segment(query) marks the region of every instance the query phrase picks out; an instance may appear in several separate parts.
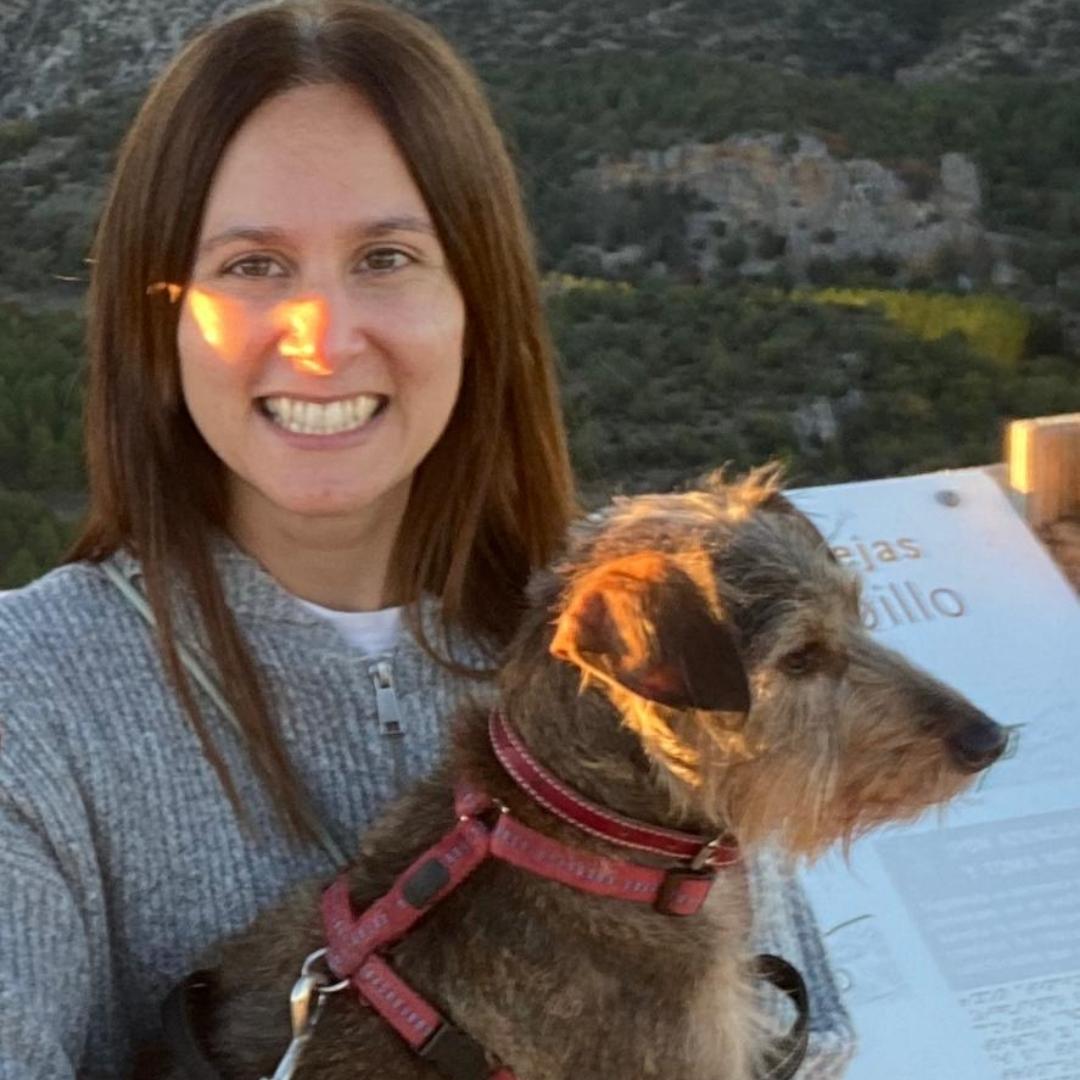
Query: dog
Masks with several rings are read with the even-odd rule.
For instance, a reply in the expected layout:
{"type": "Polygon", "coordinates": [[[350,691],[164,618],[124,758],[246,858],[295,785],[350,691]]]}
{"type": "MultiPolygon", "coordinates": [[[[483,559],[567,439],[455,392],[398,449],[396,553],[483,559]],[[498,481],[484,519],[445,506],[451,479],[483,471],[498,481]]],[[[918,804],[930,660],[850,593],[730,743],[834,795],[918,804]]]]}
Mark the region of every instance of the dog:
{"type": "MultiPolygon", "coordinates": [[[[573,527],[562,558],[530,581],[530,606],[499,670],[497,710],[467,707],[453,724],[450,744],[434,772],[393,805],[364,837],[355,860],[335,884],[310,883],[213,952],[187,1039],[212,1075],[231,1080],[293,1075],[301,1080],[485,1080],[619,1080],[682,1076],[696,1080],[748,1080],[777,1074],[774,1032],[762,1014],[750,941],[750,912],[739,858],[768,843],[798,859],[811,859],[880,825],[916,817],[960,794],[1006,750],[1009,733],[957,693],[872,638],[860,621],[860,582],[833,557],[819,531],[782,494],[778,469],[764,468],[732,482],[717,473],[692,492],[622,498],[573,527]],[[643,902],[623,889],[620,876],[651,879],[643,902]]],[[[174,1063],[168,1077],[192,1075],[174,1063]]]]}

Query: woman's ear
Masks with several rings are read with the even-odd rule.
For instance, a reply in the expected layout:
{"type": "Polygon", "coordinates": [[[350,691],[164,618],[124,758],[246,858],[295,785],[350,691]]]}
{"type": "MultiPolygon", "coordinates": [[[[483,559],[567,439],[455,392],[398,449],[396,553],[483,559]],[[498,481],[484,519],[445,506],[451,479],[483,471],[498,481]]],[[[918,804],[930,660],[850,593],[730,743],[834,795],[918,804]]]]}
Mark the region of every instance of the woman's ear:
{"type": "Polygon", "coordinates": [[[586,573],[571,584],[564,609],[558,619],[550,653],[588,673],[599,674],[646,699],[675,708],[747,712],[751,704],[746,672],[730,625],[715,614],[702,590],[671,556],[655,551],[615,559],[586,573]]]}

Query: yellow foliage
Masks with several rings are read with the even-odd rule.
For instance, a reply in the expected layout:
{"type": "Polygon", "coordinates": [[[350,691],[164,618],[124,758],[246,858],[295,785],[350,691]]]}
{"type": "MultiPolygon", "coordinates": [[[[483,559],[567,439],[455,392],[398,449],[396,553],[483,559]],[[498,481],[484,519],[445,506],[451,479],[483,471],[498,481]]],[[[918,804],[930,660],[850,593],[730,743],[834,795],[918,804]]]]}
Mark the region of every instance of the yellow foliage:
{"type": "Polygon", "coordinates": [[[563,273],[551,273],[546,275],[543,280],[543,288],[545,293],[549,295],[574,291],[587,291],[599,293],[620,293],[629,294],[635,290],[629,282],[593,278],[579,277],[563,273]]]}
{"type": "Polygon", "coordinates": [[[939,339],[953,332],[960,332],[976,351],[1006,365],[1012,366],[1021,358],[1029,330],[1030,317],[1020,304],[1007,298],[985,295],[960,296],[895,290],[829,288],[799,295],[823,303],[854,307],[881,307],[889,319],[913,335],[929,341],[939,339]]]}

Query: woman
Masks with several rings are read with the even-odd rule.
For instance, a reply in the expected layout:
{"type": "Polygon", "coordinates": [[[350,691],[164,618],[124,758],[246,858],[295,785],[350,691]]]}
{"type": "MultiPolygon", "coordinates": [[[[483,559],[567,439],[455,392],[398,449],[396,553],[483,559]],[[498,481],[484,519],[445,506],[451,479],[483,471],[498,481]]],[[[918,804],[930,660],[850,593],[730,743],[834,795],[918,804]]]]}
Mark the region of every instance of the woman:
{"type": "MultiPolygon", "coordinates": [[[[121,1077],[139,1044],[156,1036],[160,1001],[209,943],[243,926],[300,878],[329,874],[381,806],[434,760],[443,721],[465,694],[477,694],[517,617],[528,573],[551,558],[573,510],[572,488],[530,245],[512,167],[478,85],[432,30],[401,12],[346,0],[253,9],[203,33],[180,54],[153,88],[124,143],[95,241],[88,330],[90,366],[86,426],[91,501],[86,524],[63,566],[0,602],[0,1051],[0,1078],[121,1077]]],[[[818,1017],[836,1009],[818,985],[818,1017]]]]}
{"type": "Polygon", "coordinates": [[[479,681],[516,619],[527,573],[552,556],[572,510],[571,482],[530,245],[511,164],[477,83],[430,28],[393,9],[336,2],[255,9],[206,32],[183,51],[153,88],[124,143],[96,237],[89,306],[88,519],[64,566],[4,600],[0,615],[0,879],[0,1077],[122,1076],[137,1044],[155,1033],[160,1000],[208,943],[243,924],[301,877],[327,873],[379,808],[434,760],[441,722],[479,681]],[[199,670],[216,677],[237,728],[196,685],[176,651],[181,642],[199,651],[199,670]],[[148,598],[158,632],[151,634],[123,584],[148,598]]]}

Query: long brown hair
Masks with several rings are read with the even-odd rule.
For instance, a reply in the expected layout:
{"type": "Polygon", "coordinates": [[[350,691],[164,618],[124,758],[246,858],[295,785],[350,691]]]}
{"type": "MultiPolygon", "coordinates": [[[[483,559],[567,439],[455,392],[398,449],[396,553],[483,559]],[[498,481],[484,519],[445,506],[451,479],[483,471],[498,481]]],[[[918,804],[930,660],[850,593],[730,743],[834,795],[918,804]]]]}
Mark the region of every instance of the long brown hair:
{"type": "Polygon", "coordinates": [[[331,83],[352,87],[373,107],[396,142],[427,205],[466,306],[466,360],[460,394],[446,431],[417,471],[390,573],[393,592],[414,601],[422,590],[441,596],[443,622],[497,643],[506,639],[520,614],[525,580],[532,569],[552,559],[574,507],[572,484],[531,240],[513,166],[476,79],[433,29],[395,8],[351,0],[298,0],[249,10],[201,33],[184,48],[153,86],[123,143],[94,242],[87,331],[89,367],[85,422],[90,498],[87,520],[64,561],[103,559],[122,546],[138,554],[158,628],[158,649],[183,706],[230,798],[241,812],[237,792],[197,706],[177,653],[168,580],[179,572],[188,583],[228,701],[240,722],[257,769],[297,834],[311,836],[306,799],[281,743],[253,662],[226,603],[211,555],[210,532],[228,523],[224,466],[201,438],[182,399],[176,341],[179,306],[147,290],[152,283],[188,281],[210,184],[226,144],[252,111],[269,98],[299,85],[331,83]]]}

